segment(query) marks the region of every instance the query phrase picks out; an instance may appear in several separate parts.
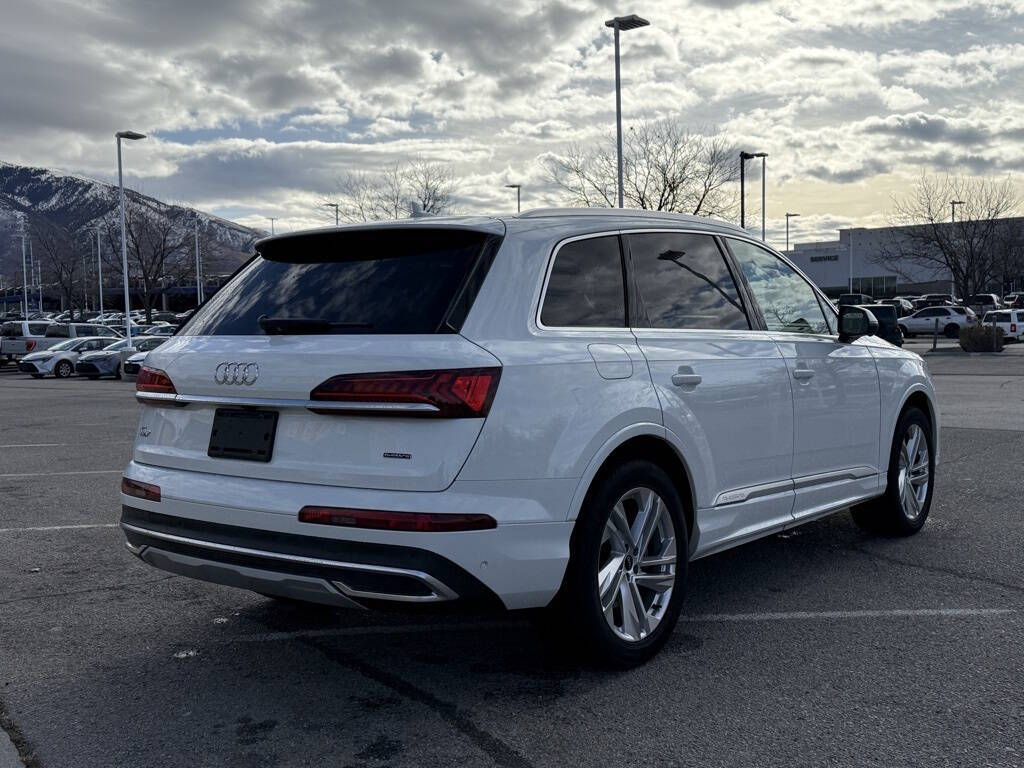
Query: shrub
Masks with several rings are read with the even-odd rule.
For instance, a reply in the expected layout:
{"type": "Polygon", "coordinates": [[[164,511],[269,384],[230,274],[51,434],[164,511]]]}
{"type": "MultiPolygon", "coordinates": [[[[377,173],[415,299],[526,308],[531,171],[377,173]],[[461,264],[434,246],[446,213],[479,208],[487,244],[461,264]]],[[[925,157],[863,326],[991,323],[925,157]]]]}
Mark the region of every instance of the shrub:
{"type": "Polygon", "coordinates": [[[1002,329],[996,326],[981,326],[979,327],[969,327],[960,329],[959,339],[961,348],[967,352],[1001,352],[1003,348],[1004,333],[1002,329]]]}

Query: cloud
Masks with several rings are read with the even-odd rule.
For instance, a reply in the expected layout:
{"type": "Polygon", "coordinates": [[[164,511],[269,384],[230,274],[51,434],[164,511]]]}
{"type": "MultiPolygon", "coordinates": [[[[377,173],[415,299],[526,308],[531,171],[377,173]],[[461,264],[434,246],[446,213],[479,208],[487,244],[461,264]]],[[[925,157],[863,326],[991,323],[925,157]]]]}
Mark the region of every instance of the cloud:
{"type": "MultiPolygon", "coordinates": [[[[317,203],[346,169],[371,170],[411,156],[451,162],[461,180],[456,203],[467,212],[510,209],[505,183],[523,183],[523,204],[556,204],[559,196],[543,179],[542,159],[574,142],[587,143],[607,136],[615,127],[614,67],[608,4],[594,0],[292,0],[276,3],[188,0],[171,3],[106,0],[94,3],[12,3],[0,28],[0,136],[0,159],[75,171],[110,180],[114,174],[112,133],[129,127],[151,135],[125,151],[128,179],[146,191],[243,217],[280,215],[289,227],[323,222],[317,203]]],[[[867,220],[885,206],[894,175],[915,175],[918,166],[983,173],[1006,172],[1024,155],[1024,45],[1018,41],[1024,15],[1020,0],[786,0],[785,4],[753,0],[649,0],[638,10],[652,25],[621,35],[623,123],[655,118],[675,119],[693,128],[717,128],[743,147],[769,152],[769,183],[788,204],[827,208],[842,220],[856,200],[836,191],[856,187],[867,201],[857,214],[867,220]]]]}

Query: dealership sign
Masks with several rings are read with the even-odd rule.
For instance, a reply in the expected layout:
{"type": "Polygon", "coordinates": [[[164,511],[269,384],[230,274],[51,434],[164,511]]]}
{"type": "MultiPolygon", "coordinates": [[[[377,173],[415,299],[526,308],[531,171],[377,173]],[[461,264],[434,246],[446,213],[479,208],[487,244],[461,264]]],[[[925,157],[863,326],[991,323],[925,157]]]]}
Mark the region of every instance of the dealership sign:
{"type": "Polygon", "coordinates": [[[809,260],[813,263],[815,262],[838,261],[838,254],[832,254],[830,255],[811,256],[809,260]]]}

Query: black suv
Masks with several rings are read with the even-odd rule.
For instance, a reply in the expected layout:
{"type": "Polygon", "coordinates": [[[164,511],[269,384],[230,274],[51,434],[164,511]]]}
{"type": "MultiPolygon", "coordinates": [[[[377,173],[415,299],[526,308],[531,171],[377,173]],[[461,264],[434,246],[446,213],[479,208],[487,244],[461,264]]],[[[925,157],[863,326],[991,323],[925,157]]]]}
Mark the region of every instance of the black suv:
{"type": "Polygon", "coordinates": [[[897,346],[903,347],[904,338],[898,324],[897,308],[889,304],[867,304],[859,306],[870,311],[878,319],[879,328],[875,335],[897,346]]]}

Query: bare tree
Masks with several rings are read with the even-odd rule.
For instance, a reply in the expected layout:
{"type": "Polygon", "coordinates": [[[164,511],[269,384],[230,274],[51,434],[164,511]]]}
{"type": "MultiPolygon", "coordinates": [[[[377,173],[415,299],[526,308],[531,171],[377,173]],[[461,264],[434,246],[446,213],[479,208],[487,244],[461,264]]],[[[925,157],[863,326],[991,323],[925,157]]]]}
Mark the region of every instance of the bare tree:
{"type": "Polygon", "coordinates": [[[376,173],[350,172],[338,181],[338,198],[325,201],[338,204],[340,218],[352,222],[387,220],[408,217],[414,204],[427,214],[439,215],[449,211],[457,183],[451,165],[420,160],[397,162],[376,173]]]}
{"type": "Polygon", "coordinates": [[[906,278],[911,277],[901,265],[910,265],[937,276],[949,274],[959,295],[965,297],[990,287],[996,279],[1001,280],[1015,261],[1020,259],[1021,237],[1020,222],[1009,219],[1020,207],[1022,201],[1009,180],[975,179],[959,176],[935,176],[924,173],[907,197],[895,199],[889,224],[895,228],[891,242],[884,244],[875,260],[906,278]],[[951,201],[958,201],[957,221],[952,223],[951,201]]]}
{"type": "MultiPolygon", "coordinates": [[[[126,200],[125,217],[126,243],[129,266],[129,283],[141,289],[147,322],[151,321],[156,302],[168,285],[177,282],[195,269],[189,246],[193,243],[192,231],[186,210],[178,207],[159,208],[148,198],[132,196],[126,200]]],[[[105,254],[111,266],[120,270],[120,220],[113,212],[106,220],[106,232],[108,247],[105,254]]]]}
{"type": "Polygon", "coordinates": [[[89,232],[82,229],[72,231],[42,216],[37,215],[30,217],[29,232],[36,247],[35,252],[44,280],[52,280],[58,285],[62,298],[62,304],[68,308],[74,317],[76,308],[85,306],[86,300],[85,270],[90,251],[89,232]]]}
{"type": "MultiPolygon", "coordinates": [[[[693,132],[670,120],[641,122],[631,127],[623,136],[623,204],[633,208],[678,212],[727,218],[734,216],[737,203],[736,191],[732,187],[738,176],[736,146],[719,134],[693,132]]],[[[551,158],[547,163],[548,179],[562,190],[568,203],[588,207],[614,207],[617,203],[617,156],[614,136],[610,137],[590,147],[572,145],[564,156],[551,158]]]]}

